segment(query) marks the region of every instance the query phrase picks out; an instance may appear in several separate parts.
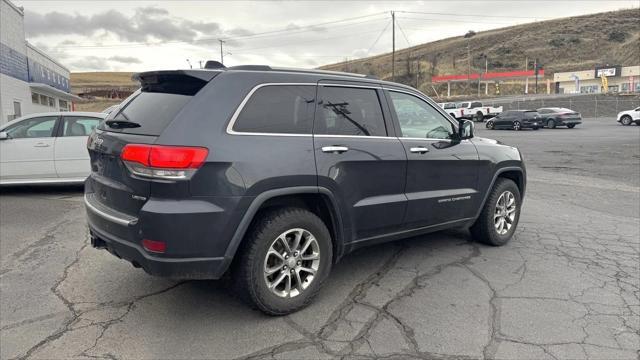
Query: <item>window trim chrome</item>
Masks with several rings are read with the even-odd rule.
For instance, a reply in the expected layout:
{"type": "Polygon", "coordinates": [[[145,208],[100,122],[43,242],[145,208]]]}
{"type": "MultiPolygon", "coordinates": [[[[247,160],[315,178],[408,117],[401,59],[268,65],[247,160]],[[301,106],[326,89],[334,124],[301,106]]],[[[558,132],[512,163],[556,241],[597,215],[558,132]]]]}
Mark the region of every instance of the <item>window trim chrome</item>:
{"type": "Polygon", "coordinates": [[[316,86],[316,83],[263,83],[255,86],[251,89],[237,108],[231,118],[226,128],[226,133],[232,135],[264,136],[307,137],[312,137],[312,131],[308,134],[296,133],[274,133],[252,132],[242,132],[233,130],[233,127],[243,109],[256,91],[264,87],[271,86],[316,86]]]}

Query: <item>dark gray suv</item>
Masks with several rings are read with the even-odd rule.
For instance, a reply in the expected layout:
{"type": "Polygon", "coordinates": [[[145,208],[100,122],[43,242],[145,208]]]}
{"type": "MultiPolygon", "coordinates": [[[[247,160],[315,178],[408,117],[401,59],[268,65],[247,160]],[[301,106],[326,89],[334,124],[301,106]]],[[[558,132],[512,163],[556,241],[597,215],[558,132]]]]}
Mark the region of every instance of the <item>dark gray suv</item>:
{"type": "Polygon", "coordinates": [[[453,120],[429,98],[410,87],[353,74],[271,68],[264,66],[246,66],[230,68],[147,72],[136,75],[142,86],[102,123],[88,139],[92,173],[86,182],[85,196],[92,246],[105,249],[151,274],[184,279],[216,279],[229,272],[242,295],[266,313],[278,315],[293,312],[309,303],[334,265],[346,253],[363,246],[456,227],[469,227],[476,240],[492,245],[502,245],[511,238],[517,226],[526,182],[525,168],[518,149],[487,139],[473,138],[473,123],[453,120]]]}

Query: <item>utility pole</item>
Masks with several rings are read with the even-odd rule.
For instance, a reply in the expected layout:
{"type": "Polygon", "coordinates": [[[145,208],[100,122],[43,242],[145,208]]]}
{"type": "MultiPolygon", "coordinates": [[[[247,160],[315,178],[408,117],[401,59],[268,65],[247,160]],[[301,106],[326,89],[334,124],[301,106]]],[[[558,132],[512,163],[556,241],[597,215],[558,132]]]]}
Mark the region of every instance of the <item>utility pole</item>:
{"type": "Polygon", "coordinates": [[[391,10],[392,22],[392,81],[395,81],[395,12],[391,10]]]}
{"type": "Polygon", "coordinates": [[[419,89],[420,65],[420,56],[417,57],[416,76],[416,89],[419,89]]]}
{"type": "Polygon", "coordinates": [[[535,84],[535,94],[539,93],[538,92],[538,72],[539,74],[538,65],[538,60],[539,59],[535,58],[534,62],[534,66],[535,84]]]}
{"type": "Polygon", "coordinates": [[[201,60],[198,61],[199,65],[199,68],[201,69],[204,67],[202,65],[203,61],[201,60]]]}
{"type": "Polygon", "coordinates": [[[224,56],[223,51],[223,45],[226,41],[221,40],[223,39],[219,39],[220,47],[220,61],[224,66],[224,59],[223,61],[224,56]]]}

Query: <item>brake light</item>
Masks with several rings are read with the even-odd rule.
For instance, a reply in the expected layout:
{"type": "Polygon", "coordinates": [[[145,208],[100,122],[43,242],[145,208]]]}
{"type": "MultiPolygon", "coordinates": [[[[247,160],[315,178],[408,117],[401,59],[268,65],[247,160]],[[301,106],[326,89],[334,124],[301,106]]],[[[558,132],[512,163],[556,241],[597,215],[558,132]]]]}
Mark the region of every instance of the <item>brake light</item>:
{"type": "Polygon", "coordinates": [[[189,179],[195,172],[199,168],[203,165],[208,155],[208,149],[203,147],[191,147],[139,144],[128,144],[122,149],[120,157],[127,167],[134,175],[151,178],[155,178],[169,180],[178,180],[189,179]]]}

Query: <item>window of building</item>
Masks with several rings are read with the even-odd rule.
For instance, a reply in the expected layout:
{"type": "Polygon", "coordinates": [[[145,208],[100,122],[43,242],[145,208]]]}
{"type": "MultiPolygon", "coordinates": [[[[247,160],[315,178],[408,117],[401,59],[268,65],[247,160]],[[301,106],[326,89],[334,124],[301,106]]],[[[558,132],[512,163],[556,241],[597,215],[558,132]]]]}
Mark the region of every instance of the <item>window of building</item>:
{"type": "Polygon", "coordinates": [[[312,125],[315,94],[315,86],[293,85],[274,85],[260,88],[256,90],[240,113],[233,127],[234,131],[241,132],[264,133],[300,134],[310,134],[312,125]]]}
{"type": "Polygon", "coordinates": [[[69,110],[69,106],[67,101],[60,99],[59,100],[59,105],[60,111],[67,111],[69,110]]]}
{"type": "Polygon", "coordinates": [[[322,88],[322,98],[319,104],[319,108],[316,119],[314,133],[318,134],[364,136],[386,136],[387,134],[380,102],[377,93],[375,89],[341,87],[333,87],[327,86],[322,88]]]}
{"type": "Polygon", "coordinates": [[[48,101],[47,96],[40,94],[39,93],[40,100],[40,104],[46,106],[48,105],[48,101]]]}
{"type": "Polygon", "coordinates": [[[48,97],[48,105],[51,107],[56,107],[56,102],[54,98],[50,97],[48,97]]]}
{"type": "Polygon", "coordinates": [[[39,94],[38,94],[34,92],[31,93],[32,103],[34,104],[38,104],[40,103],[39,98],[39,94]]]}
{"type": "Polygon", "coordinates": [[[441,139],[447,139],[451,138],[454,129],[452,124],[438,111],[423,100],[413,95],[391,91],[389,93],[399,122],[403,137],[441,139]]]}

